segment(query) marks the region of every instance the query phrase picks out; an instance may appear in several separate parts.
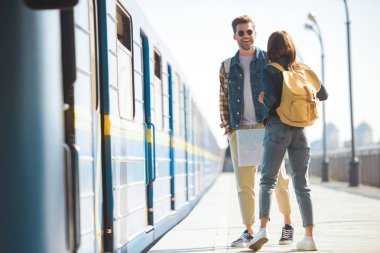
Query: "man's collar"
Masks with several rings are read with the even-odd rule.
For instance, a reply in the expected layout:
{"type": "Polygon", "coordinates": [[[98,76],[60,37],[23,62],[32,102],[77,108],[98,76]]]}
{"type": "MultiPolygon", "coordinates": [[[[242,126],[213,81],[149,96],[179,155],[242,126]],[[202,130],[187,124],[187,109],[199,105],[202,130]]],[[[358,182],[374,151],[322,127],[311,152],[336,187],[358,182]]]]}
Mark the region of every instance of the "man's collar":
{"type": "MultiPolygon", "coordinates": [[[[239,62],[239,50],[238,50],[235,55],[236,56],[232,57],[231,62],[231,66],[234,65],[238,64],[239,62]]],[[[261,57],[262,58],[260,54],[260,50],[261,51],[259,48],[255,47],[254,58],[258,59],[259,58],[261,57]]]]}

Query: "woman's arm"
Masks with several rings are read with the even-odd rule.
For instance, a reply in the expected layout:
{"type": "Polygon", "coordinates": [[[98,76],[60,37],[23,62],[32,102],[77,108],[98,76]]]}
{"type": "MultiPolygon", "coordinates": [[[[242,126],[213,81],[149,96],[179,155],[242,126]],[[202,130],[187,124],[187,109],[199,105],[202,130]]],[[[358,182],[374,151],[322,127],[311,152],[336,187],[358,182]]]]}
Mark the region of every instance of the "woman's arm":
{"type": "Polygon", "coordinates": [[[274,77],[272,72],[266,67],[263,72],[263,86],[265,95],[264,96],[264,103],[267,108],[270,108],[276,103],[278,95],[277,93],[278,93],[277,89],[276,89],[274,77]]]}
{"type": "Polygon", "coordinates": [[[317,93],[317,98],[321,101],[327,100],[328,96],[328,94],[326,89],[321,83],[321,87],[320,89],[317,93]]]}

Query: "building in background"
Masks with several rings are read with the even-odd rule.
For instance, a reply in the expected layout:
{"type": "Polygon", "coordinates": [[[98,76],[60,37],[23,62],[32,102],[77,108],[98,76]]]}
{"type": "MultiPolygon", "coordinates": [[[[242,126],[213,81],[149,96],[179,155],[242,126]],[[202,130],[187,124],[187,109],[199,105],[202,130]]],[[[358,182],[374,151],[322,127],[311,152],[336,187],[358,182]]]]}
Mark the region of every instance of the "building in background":
{"type": "Polygon", "coordinates": [[[370,126],[370,125],[365,122],[363,122],[359,124],[360,125],[356,128],[355,133],[356,145],[359,146],[364,146],[374,144],[373,135],[373,130],[370,126]]]}
{"type": "MultiPolygon", "coordinates": [[[[369,124],[365,122],[361,122],[355,130],[355,146],[365,146],[374,144],[373,135],[373,130],[369,124]]],[[[351,140],[346,140],[344,143],[344,147],[351,147],[351,140]]]]}
{"type": "Polygon", "coordinates": [[[337,149],[340,145],[339,135],[339,131],[337,127],[332,123],[328,123],[326,126],[326,136],[327,140],[326,142],[326,146],[328,150],[335,149],[337,149]]]}
{"type": "MultiPolygon", "coordinates": [[[[339,131],[337,127],[332,123],[328,123],[326,126],[326,146],[327,150],[329,150],[336,149],[340,147],[339,138],[339,131]]],[[[318,140],[311,142],[311,149],[315,151],[324,149],[323,148],[323,144],[321,139],[319,140],[318,140]]]]}

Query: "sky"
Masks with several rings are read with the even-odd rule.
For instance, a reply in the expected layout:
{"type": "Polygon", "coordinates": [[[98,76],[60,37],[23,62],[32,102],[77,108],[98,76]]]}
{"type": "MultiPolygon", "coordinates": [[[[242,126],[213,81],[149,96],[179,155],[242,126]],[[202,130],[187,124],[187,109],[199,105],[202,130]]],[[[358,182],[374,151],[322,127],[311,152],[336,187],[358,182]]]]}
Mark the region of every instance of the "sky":
{"type": "MultiPolygon", "coordinates": [[[[346,14],[343,0],[260,0],[136,0],[139,5],[156,31],[170,50],[186,75],[193,94],[220,145],[226,145],[226,140],[223,136],[223,132],[219,127],[219,68],[223,60],[234,55],[238,48],[233,38],[231,23],[235,17],[245,14],[250,15],[256,24],[257,37],[255,43],[257,47],[266,50],[267,40],[271,33],[277,30],[287,30],[295,42],[300,59],[314,70],[321,79],[321,52],[320,43],[316,34],[304,28],[305,23],[311,24],[307,17],[311,11],[315,15],[321,31],[325,54],[325,85],[329,93],[329,99],[325,102],[326,112],[326,123],[332,123],[338,128],[341,145],[346,141],[351,139],[349,95],[347,37],[346,14]]],[[[354,123],[354,128],[364,121],[372,127],[375,142],[380,142],[380,77],[378,69],[380,57],[380,0],[347,0],[350,18],[351,48],[351,64],[354,123]]],[[[321,139],[322,133],[322,118],[313,126],[306,129],[310,141],[321,139]]]]}

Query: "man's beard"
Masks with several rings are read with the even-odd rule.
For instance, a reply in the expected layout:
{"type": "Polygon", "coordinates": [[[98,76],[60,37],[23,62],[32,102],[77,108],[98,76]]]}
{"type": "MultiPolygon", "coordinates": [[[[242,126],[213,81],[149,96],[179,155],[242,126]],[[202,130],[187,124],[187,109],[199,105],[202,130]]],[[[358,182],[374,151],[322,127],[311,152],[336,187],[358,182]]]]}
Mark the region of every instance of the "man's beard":
{"type": "Polygon", "coordinates": [[[251,40],[248,42],[243,42],[239,41],[238,43],[239,47],[245,50],[247,50],[251,49],[253,45],[253,41],[251,40]]]}

